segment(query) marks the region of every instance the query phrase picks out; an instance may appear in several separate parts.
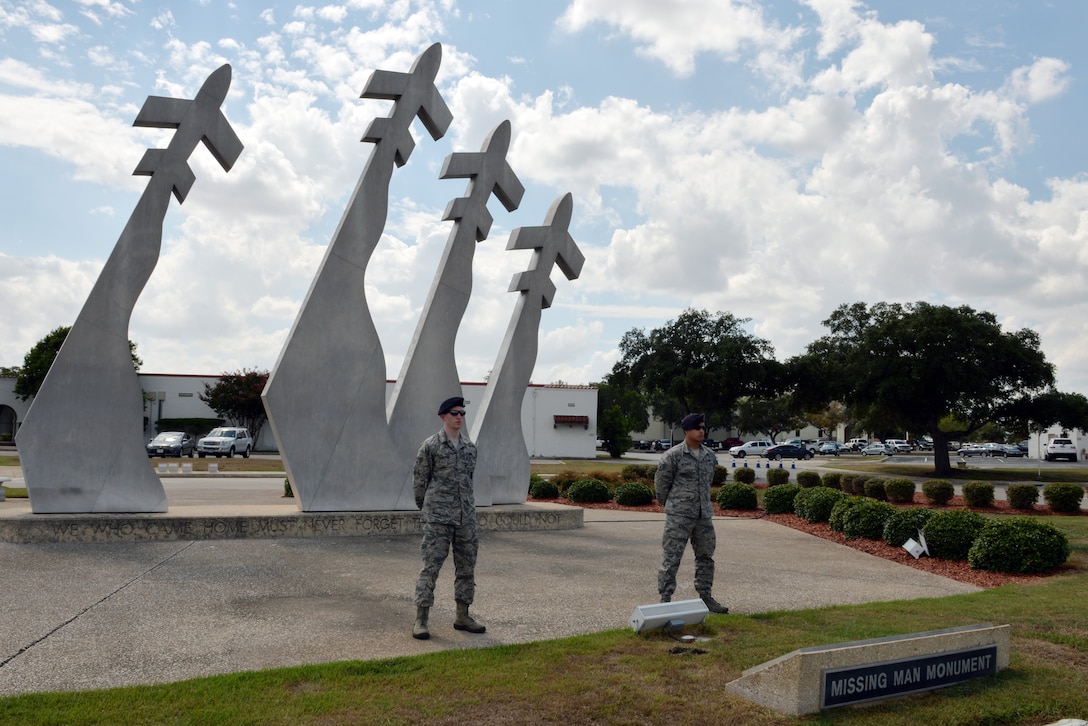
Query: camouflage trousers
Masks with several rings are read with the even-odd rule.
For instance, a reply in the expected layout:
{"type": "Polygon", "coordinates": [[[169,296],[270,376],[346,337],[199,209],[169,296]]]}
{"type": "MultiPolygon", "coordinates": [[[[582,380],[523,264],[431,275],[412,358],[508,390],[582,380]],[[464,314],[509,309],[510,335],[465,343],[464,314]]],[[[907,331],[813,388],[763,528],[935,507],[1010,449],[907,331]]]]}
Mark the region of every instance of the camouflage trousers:
{"type": "Polygon", "coordinates": [[[686,545],[690,540],[695,556],[695,589],[700,596],[710,596],[712,593],[715,569],[713,556],[716,546],[716,533],[711,519],[691,518],[667,514],[663,536],[663,555],[662,562],[658,575],[658,591],[661,596],[670,596],[676,591],[676,576],[686,545]]]}
{"type": "Polygon", "coordinates": [[[474,571],[477,559],[478,541],[477,523],[473,520],[470,524],[453,525],[424,522],[421,549],[423,564],[415,586],[414,601],[417,607],[432,607],[434,600],[434,589],[441,567],[452,548],[455,571],[454,592],[456,602],[473,603],[475,590],[474,571]]]}

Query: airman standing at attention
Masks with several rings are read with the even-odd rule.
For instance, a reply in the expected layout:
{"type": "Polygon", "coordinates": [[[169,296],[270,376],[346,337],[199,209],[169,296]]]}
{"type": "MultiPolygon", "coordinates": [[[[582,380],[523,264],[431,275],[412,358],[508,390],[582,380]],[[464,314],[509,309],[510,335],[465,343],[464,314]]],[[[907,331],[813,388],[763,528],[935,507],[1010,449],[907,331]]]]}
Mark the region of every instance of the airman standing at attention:
{"type": "Polygon", "coordinates": [[[702,443],[705,437],[705,420],[702,413],[685,415],[680,423],[686,438],[662,454],[655,476],[656,499],[665,507],[666,517],[663,538],[663,556],[658,578],[658,589],[662,602],[669,602],[676,588],[676,576],[686,545],[690,539],[695,556],[695,589],[711,613],[727,613],[728,609],[715,600],[712,595],[715,567],[713,556],[716,548],[716,536],[712,519],[714,512],[710,496],[717,460],[714,452],[702,443]]]}

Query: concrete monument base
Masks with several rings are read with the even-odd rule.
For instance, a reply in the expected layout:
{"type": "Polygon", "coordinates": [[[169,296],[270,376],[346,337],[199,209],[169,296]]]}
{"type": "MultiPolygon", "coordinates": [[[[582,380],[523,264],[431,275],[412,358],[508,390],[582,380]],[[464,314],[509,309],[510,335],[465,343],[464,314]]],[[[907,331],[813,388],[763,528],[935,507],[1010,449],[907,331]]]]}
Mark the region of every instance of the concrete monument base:
{"type": "MultiPolygon", "coordinates": [[[[28,504],[8,500],[0,512],[0,542],[16,543],[119,542],[273,538],[321,538],[362,536],[421,535],[419,511],[359,512],[300,512],[292,505],[244,505],[172,507],[169,513],[128,514],[34,514],[28,504]]],[[[544,502],[477,508],[479,531],[527,531],[582,529],[584,509],[544,502]]]]}

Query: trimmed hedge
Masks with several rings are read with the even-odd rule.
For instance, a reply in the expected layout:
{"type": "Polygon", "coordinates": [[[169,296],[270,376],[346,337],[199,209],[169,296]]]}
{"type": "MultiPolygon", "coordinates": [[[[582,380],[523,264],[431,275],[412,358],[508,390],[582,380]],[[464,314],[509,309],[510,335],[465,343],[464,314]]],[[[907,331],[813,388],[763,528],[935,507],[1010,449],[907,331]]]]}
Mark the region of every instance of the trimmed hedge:
{"type": "MultiPolygon", "coordinates": [[[[843,475],[839,472],[827,472],[822,476],[820,485],[830,488],[837,489],[842,489],[842,481],[843,475]]],[[[802,481],[802,486],[805,486],[802,481]]],[[[800,474],[799,476],[799,483],[800,481],[800,474]]]]}
{"type": "Polygon", "coordinates": [[[1044,572],[1059,566],[1068,559],[1071,549],[1068,541],[1064,534],[1054,526],[1031,517],[1018,516],[989,519],[978,535],[968,554],[968,563],[975,569],[1028,574],[1044,572]]]}
{"type": "Polygon", "coordinates": [[[971,481],[964,484],[962,487],[963,496],[965,504],[969,507],[978,507],[983,508],[992,506],[994,501],[994,486],[991,482],[977,481],[971,481]]]}
{"type": "Polygon", "coordinates": [[[557,486],[551,481],[540,478],[531,482],[529,493],[533,499],[555,499],[559,497],[559,491],[557,486]]]}
{"type": "MultiPolygon", "coordinates": [[[[845,500],[838,503],[835,508],[844,507],[840,517],[841,531],[847,539],[857,539],[862,538],[876,540],[882,540],[885,524],[891,515],[897,511],[894,506],[886,502],[867,497],[860,497],[856,501],[845,500]]],[[[833,509],[832,518],[836,515],[833,509]]]]}
{"type": "Polygon", "coordinates": [[[794,498],[794,507],[796,514],[810,523],[825,522],[829,520],[832,509],[837,502],[848,495],[843,491],[821,486],[801,490],[794,498]]]}
{"type": "Polygon", "coordinates": [[[570,485],[566,492],[567,498],[574,502],[597,503],[610,501],[612,497],[609,489],[605,483],[598,479],[594,478],[585,478],[577,481],[570,485]]]}
{"type": "Polygon", "coordinates": [[[729,480],[729,470],[725,467],[721,465],[717,465],[715,468],[712,481],[712,486],[720,486],[729,480]]]}
{"type": "Polygon", "coordinates": [[[1069,513],[1079,511],[1080,503],[1086,491],[1082,485],[1068,482],[1053,482],[1046,485],[1043,490],[1043,496],[1053,512],[1069,513]]]}
{"type": "Polygon", "coordinates": [[[933,511],[928,509],[914,507],[910,508],[898,509],[886,520],[883,533],[883,540],[888,544],[895,547],[901,547],[909,539],[918,539],[918,532],[924,528],[933,511]]]}
{"type": "Polygon", "coordinates": [[[776,486],[780,486],[788,483],[790,476],[789,470],[784,468],[769,468],[766,473],[768,485],[772,487],[776,486]]]}
{"type": "Polygon", "coordinates": [[[923,494],[931,505],[940,506],[947,504],[954,497],[955,493],[954,487],[952,483],[946,480],[929,480],[923,483],[922,488],[923,494]]]}
{"type": "Polygon", "coordinates": [[[864,485],[864,496],[875,500],[886,501],[887,497],[885,489],[885,479],[876,477],[865,480],[864,485]]]}
{"type": "Polygon", "coordinates": [[[1008,485],[1007,492],[1007,499],[1011,507],[1018,510],[1032,510],[1039,499],[1039,488],[1033,484],[1021,483],[1016,483],[1008,485]]]}
{"type": "Polygon", "coordinates": [[[931,556],[944,559],[966,559],[970,549],[986,521],[982,515],[968,510],[934,511],[922,530],[931,556]]]}
{"type": "Polygon", "coordinates": [[[723,509],[732,509],[747,510],[756,509],[758,505],[758,499],[754,487],[749,484],[739,482],[725,483],[719,490],[717,496],[717,504],[723,509]]]}
{"type": "Polygon", "coordinates": [[[802,470],[797,473],[796,479],[798,484],[804,488],[810,488],[821,485],[823,483],[821,477],[818,472],[807,470],[802,470]]]}
{"type": "Polygon", "coordinates": [[[888,501],[895,503],[909,503],[913,502],[916,486],[915,482],[911,480],[902,478],[896,478],[885,481],[884,488],[888,501]]]}
{"type": "Polygon", "coordinates": [[[626,482],[644,480],[652,483],[655,477],[657,468],[656,464],[629,464],[622,467],[621,472],[621,478],[626,482]]]}
{"type": "Polygon", "coordinates": [[[615,492],[614,499],[617,504],[625,506],[644,506],[653,503],[656,498],[655,492],[651,487],[640,481],[628,481],[618,487],[615,492]]]}
{"type": "Polygon", "coordinates": [[[750,485],[755,482],[756,476],[754,469],[745,466],[735,469],[733,472],[733,478],[734,482],[747,484],[750,485]]]}
{"type": "Polygon", "coordinates": [[[763,506],[766,513],[771,514],[794,513],[794,500],[797,494],[802,490],[802,486],[798,484],[785,484],[779,486],[771,487],[764,493],[763,502],[763,506]]]}

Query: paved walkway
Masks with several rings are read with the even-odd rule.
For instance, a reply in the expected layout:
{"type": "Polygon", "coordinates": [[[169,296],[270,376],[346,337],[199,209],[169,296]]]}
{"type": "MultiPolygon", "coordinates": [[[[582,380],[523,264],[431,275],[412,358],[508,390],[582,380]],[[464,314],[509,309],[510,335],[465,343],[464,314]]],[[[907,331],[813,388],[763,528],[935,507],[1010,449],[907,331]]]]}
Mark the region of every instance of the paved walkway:
{"type": "MultiPolygon", "coordinates": [[[[627,627],[635,606],[657,602],[656,580],[663,515],[587,509],[584,529],[546,532],[489,532],[482,534],[473,613],[488,626],[487,634],[473,635],[453,630],[452,561],[443,570],[432,615],[432,640],[416,641],[409,636],[415,609],[410,598],[419,566],[418,539],[412,536],[88,544],[0,544],[0,695],[39,691],[63,691],[170,681],[229,672],[351,659],[370,659],[450,649],[518,643],[627,627]]],[[[737,614],[969,593],[978,588],[880,559],[764,520],[718,518],[717,596],[737,614]]],[[[295,507],[282,497],[283,476],[236,478],[165,478],[170,506],[295,507]]],[[[689,550],[682,562],[676,599],[693,598],[693,559],[689,550]]],[[[0,502],[0,515],[17,501],[0,502]]]]}

